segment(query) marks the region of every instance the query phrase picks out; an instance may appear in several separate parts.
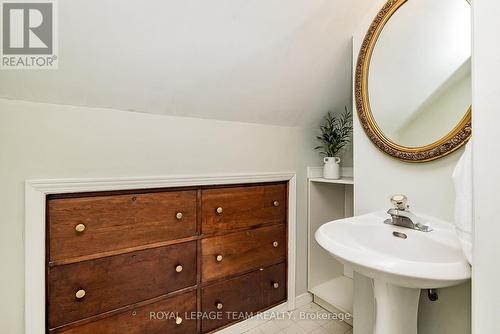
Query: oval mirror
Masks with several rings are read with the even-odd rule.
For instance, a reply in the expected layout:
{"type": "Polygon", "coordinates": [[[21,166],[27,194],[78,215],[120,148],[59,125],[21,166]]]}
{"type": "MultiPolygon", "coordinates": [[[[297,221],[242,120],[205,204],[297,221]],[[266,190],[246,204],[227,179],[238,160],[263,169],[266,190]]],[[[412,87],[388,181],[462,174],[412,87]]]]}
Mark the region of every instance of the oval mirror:
{"type": "Polygon", "coordinates": [[[355,89],[356,103],[360,120],[366,133],[379,148],[392,156],[405,161],[414,162],[430,161],[446,155],[457,149],[467,141],[471,134],[471,10],[468,0],[391,0],[386,3],[373,22],[363,42],[357,64],[355,89]]]}

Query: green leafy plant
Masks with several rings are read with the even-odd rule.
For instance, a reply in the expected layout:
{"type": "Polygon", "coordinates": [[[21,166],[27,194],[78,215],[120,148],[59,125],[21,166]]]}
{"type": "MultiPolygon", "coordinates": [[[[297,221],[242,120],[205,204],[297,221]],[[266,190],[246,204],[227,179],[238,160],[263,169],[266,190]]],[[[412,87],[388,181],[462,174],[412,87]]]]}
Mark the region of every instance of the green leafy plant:
{"type": "Polygon", "coordinates": [[[327,157],[335,157],[350,141],[353,126],[352,121],[352,113],[345,106],[345,111],[339,115],[332,115],[331,111],[326,114],[323,122],[320,127],[321,135],[316,137],[322,144],[314,148],[321,151],[319,153],[327,157]]]}

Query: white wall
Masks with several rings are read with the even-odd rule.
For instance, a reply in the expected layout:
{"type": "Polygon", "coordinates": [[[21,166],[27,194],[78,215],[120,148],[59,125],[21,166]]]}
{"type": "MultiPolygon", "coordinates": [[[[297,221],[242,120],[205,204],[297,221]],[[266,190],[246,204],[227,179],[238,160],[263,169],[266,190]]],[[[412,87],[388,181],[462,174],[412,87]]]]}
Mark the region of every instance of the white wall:
{"type": "Polygon", "coordinates": [[[473,110],[474,139],[473,143],[475,215],[475,233],[473,255],[473,334],[479,334],[500,333],[500,290],[499,286],[500,268],[500,219],[498,209],[498,192],[500,188],[500,158],[498,146],[499,136],[498,126],[500,122],[499,104],[500,88],[498,81],[500,74],[500,46],[496,43],[500,29],[500,2],[496,0],[473,0],[474,37],[473,50],[473,110]]]}
{"type": "Polygon", "coordinates": [[[298,294],[306,292],[306,192],[305,171],[307,165],[319,165],[318,154],[312,150],[314,146],[312,133],[298,128],[161,116],[101,109],[23,102],[0,99],[0,208],[0,260],[2,267],[0,278],[0,321],[2,333],[19,334],[24,332],[23,310],[24,294],[24,250],[23,235],[24,213],[24,180],[35,178],[67,178],[145,176],[181,174],[195,174],[284,171],[297,171],[298,190],[297,229],[297,283],[296,290],[298,294]]]}
{"type": "MultiPolygon", "coordinates": [[[[354,142],[355,214],[361,214],[376,210],[387,209],[390,205],[389,198],[392,194],[401,193],[408,195],[412,208],[450,221],[453,219],[454,193],[451,177],[452,172],[462,151],[461,150],[445,158],[433,162],[421,164],[411,164],[400,162],[379,151],[371,142],[365,134],[356,114],[354,120],[354,142]]],[[[425,294],[422,295],[419,311],[419,334],[470,334],[470,284],[465,284],[458,287],[439,290],[439,301],[432,303],[428,300],[425,294]]],[[[368,14],[360,28],[354,35],[353,45],[355,59],[357,59],[359,48],[363,38],[372,20],[386,1],[377,0],[371,10],[367,10],[368,14]]],[[[368,332],[356,331],[356,321],[359,329],[365,328],[364,324],[360,324],[361,319],[354,314],[355,327],[355,334],[368,334],[368,332]]],[[[356,280],[356,284],[369,284],[364,280],[356,280]]],[[[370,303],[370,299],[366,298],[362,303],[370,303]]]]}

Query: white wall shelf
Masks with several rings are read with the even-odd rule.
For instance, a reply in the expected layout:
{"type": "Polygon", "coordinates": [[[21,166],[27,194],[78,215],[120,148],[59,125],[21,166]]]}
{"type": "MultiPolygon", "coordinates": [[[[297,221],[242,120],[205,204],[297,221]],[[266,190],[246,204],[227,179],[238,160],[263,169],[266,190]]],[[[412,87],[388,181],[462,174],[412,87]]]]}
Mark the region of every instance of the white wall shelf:
{"type": "Polygon", "coordinates": [[[334,180],[322,178],[322,167],[308,167],[308,267],[308,289],[315,299],[328,304],[328,309],[338,310],[342,312],[352,314],[353,306],[353,287],[352,272],[321,247],[316,241],[314,235],[317,229],[323,224],[327,222],[353,216],[353,191],[354,179],[352,175],[352,169],[342,169],[342,179],[334,180]]]}
{"type": "Polygon", "coordinates": [[[354,180],[353,177],[342,177],[339,179],[327,179],[320,177],[322,178],[312,178],[308,180],[311,182],[329,183],[336,184],[347,184],[352,185],[354,184],[354,180]]]}

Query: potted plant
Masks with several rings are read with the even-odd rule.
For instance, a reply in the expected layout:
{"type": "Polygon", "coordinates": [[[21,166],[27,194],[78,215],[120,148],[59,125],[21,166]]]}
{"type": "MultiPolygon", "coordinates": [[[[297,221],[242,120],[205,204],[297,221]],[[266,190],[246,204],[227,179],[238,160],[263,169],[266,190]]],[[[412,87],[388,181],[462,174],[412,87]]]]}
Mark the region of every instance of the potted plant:
{"type": "Polygon", "coordinates": [[[320,154],[324,157],[324,166],[323,177],[329,179],[340,179],[340,168],[339,164],[341,160],[338,155],[343,148],[350,142],[353,125],[352,122],[352,113],[345,106],[345,111],[339,115],[328,112],[320,126],[321,135],[317,136],[317,139],[322,143],[314,149],[320,150],[320,154]]]}

